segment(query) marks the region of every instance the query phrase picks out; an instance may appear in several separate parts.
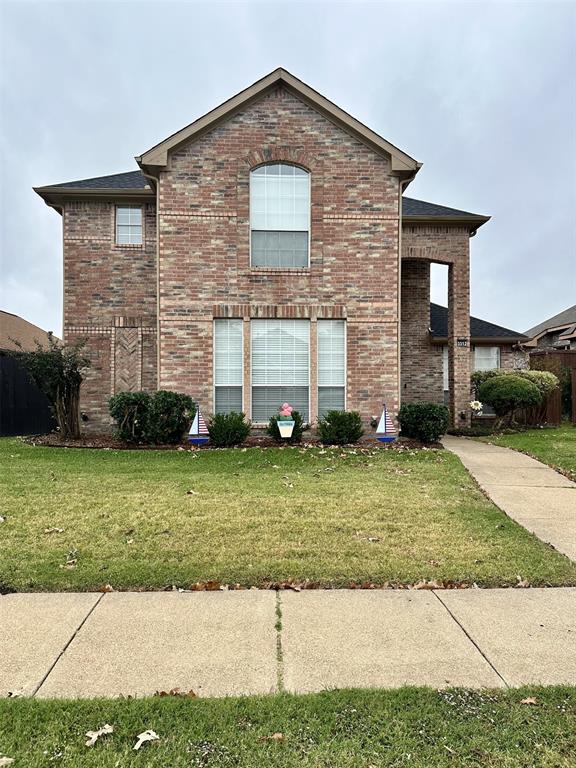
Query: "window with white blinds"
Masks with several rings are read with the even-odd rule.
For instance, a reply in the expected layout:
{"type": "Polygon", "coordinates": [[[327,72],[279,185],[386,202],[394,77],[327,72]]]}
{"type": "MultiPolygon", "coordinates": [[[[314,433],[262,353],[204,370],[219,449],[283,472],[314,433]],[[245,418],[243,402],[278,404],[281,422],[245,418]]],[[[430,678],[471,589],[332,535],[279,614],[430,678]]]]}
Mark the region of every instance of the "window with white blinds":
{"type": "Polygon", "coordinates": [[[321,418],[328,410],[345,410],[346,356],[346,329],[344,320],[319,320],[317,324],[318,374],[318,414],[321,418]]]}
{"type": "Polygon", "coordinates": [[[116,206],[116,244],[121,245],[142,245],[142,207],[137,205],[116,206]]]}
{"type": "Polygon", "coordinates": [[[214,321],[214,361],[215,413],[242,412],[243,360],[243,321],[239,319],[219,319],[214,321]]]}
{"type": "Polygon", "coordinates": [[[474,371],[485,371],[500,368],[500,348],[497,346],[474,346],[474,371]]]}
{"type": "Polygon", "coordinates": [[[251,325],[251,372],[252,394],[252,421],[257,422],[267,422],[272,415],[276,415],[281,404],[287,401],[300,413],[306,422],[309,418],[309,320],[252,320],[251,325]]]}
{"type": "Polygon", "coordinates": [[[251,172],[250,179],[251,266],[292,267],[308,267],[308,259],[310,215],[310,182],[309,173],[298,166],[286,164],[271,164],[258,167],[251,172]]]}

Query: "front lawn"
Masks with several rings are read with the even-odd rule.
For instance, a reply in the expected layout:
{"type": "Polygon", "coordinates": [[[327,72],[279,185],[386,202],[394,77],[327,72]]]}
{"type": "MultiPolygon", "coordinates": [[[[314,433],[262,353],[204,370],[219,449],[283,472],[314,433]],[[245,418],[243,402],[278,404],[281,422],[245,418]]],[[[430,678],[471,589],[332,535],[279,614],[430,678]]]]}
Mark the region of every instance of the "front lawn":
{"type": "Polygon", "coordinates": [[[188,587],[194,582],[212,580],[228,584],[264,586],[290,579],[336,586],[367,582],[413,583],[423,579],[475,582],[486,586],[515,584],[519,576],[535,585],[576,584],[576,565],[524,530],[487,501],[456,457],[447,451],[294,448],[203,451],[118,451],[34,447],[13,438],[0,441],[0,545],[0,585],[9,590],[95,590],[109,583],[114,589],[188,587]]]}
{"type": "Polygon", "coordinates": [[[383,691],[334,691],[304,696],[281,695],[266,697],[193,700],[184,699],[98,700],[80,701],[0,700],[0,754],[14,758],[13,767],[39,768],[50,765],[79,768],[113,768],[117,766],[158,766],[174,768],[361,768],[454,768],[459,765],[481,768],[572,768],[576,751],[576,688],[552,687],[480,692],[461,689],[439,691],[417,688],[383,691]],[[100,729],[106,723],[115,729],[90,748],[85,745],[87,731],[100,729]],[[133,749],[138,733],[152,729],[160,738],[144,744],[139,752],[133,749]]]}
{"type": "Polygon", "coordinates": [[[557,428],[545,428],[529,430],[513,434],[495,435],[485,439],[489,442],[522,451],[547,464],[563,472],[572,479],[576,481],[576,426],[566,424],[557,428]]]}

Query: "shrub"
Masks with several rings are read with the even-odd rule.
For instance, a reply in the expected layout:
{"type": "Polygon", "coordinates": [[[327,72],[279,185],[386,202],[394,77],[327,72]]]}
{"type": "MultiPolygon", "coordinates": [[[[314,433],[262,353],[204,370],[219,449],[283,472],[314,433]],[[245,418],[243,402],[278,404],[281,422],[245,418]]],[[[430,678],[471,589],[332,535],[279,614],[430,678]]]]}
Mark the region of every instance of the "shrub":
{"type": "Polygon", "coordinates": [[[481,401],[492,407],[499,418],[507,417],[510,424],[515,410],[537,406],[542,402],[543,397],[536,384],[518,375],[502,375],[488,378],[479,388],[478,395],[481,401]]]}
{"type": "Polygon", "coordinates": [[[493,429],[490,427],[474,426],[472,427],[453,427],[447,429],[447,434],[452,436],[473,437],[483,437],[493,435],[493,429]]]}
{"type": "Polygon", "coordinates": [[[25,351],[19,341],[13,340],[17,349],[8,353],[16,359],[27,372],[29,376],[46,397],[62,437],[80,438],[80,414],[79,405],[80,389],[86,369],[90,367],[90,360],[82,353],[86,342],[82,340],[69,345],[57,341],[49,332],[47,347],[36,341],[36,349],[32,351],[25,351]]]}
{"type": "Polygon", "coordinates": [[[358,412],[352,411],[329,410],[318,422],[318,430],[321,441],[326,444],[343,445],[357,442],[361,438],[364,433],[360,416],[358,412]]]}
{"type": "Polygon", "coordinates": [[[306,427],[301,415],[299,412],[294,410],[291,415],[295,423],[291,438],[281,438],[277,423],[279,419],[277,415],[272,416],[269,421],[267,429],[267,434],[274,439],[280,442],[296,443],[301,441],[303,432],[306,427]]]}
{"type": "Polygon", "coordinates": [[[541,394],[544,399],[559,386],[559,381],[556,375],[548,371],[544,371],[529,369],[514,369],[508,370],[494,369],[486,371],[477,371],[471,374],[471,380],[476,392],[478,392],[481,385],[487,381],[499,377],[510,376],[519,377],[528,381],[536,385],[541,394]]]}
{"type": "Polygon", "coordinates": [[[446,431],[449,423],[449,411],[446,406],[428,402],[420,402],[401,405],[398,415],[398,420],[400,424],[402,436],[416,439],[423,443],[437,442],[446,431]]]}
{"type": "Polygon", "coordinates": [[[109,411],[117,426],[117,434],[123,441],[136,443],[145,441],[147,432],[150,403],[150,395],[145,392],[121,392],[111,397],[109,401],[109,411]]]}
{"type": "Polygon", "coordinates": [[[159,390],[152,395],[150,402],[146,435],[147,441],[156,444],[176,444],[181,442],[184,434],[189,428],[195,413],[193,401],[189,396],[171,391],[159,390]]]}
{"type": "Polygon", "coordinates": [[[237,412],[230,412],[226,414],[222,413],[215,414],[210,420],[208,426],[212,445],[216,447],[228,447],[238,445],[242,443],[250,433],[250,423],[245,420],[245,414],[237,412]]]}

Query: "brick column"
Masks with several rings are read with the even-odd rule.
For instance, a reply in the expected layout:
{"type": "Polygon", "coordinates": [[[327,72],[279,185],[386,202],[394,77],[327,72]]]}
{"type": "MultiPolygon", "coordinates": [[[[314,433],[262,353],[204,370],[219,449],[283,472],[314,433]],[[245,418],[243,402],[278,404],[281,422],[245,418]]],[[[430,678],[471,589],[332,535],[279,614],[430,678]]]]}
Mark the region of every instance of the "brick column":
{"type": "Polygon", "coordinates": [[[451,420],[454,426],[470,426],[471,418],[469,405],[470,399],[470,346],[469,273],[469,256],[466,252],[449,265],[448,288],[448,364],[451,420]]]}

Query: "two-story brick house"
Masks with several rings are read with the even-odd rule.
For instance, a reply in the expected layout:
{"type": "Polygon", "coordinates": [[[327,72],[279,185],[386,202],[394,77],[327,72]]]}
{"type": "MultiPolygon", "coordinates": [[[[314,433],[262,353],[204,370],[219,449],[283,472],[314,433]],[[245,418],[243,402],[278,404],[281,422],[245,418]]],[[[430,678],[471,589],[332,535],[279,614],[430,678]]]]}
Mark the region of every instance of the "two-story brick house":
{"type": "Polygon", "coordinates": [[[63,218],[64,268],[64,334],[66,341],[87,337],[93,367],[84,386],[82,406],[93,426],[108,423],[107,400],[112,393],[124,390],[172,389],[188,393],[206,410],[244,410],[255,423],[265,422],[283,400],[289,400],[311,421],[330,407],[358,410],[366,421],[385,403],[394,414],[402,400],[443,399],[442,355],[430,329],[430,263],[448,264],[449,300],[446,334],[450,409],[457,423],[468,422],[470,392],[469,241],[489,218],[402,197],[421,165],[283,69],[277,70],[137,158],[138,171],[35,189],[63,218]]]}

